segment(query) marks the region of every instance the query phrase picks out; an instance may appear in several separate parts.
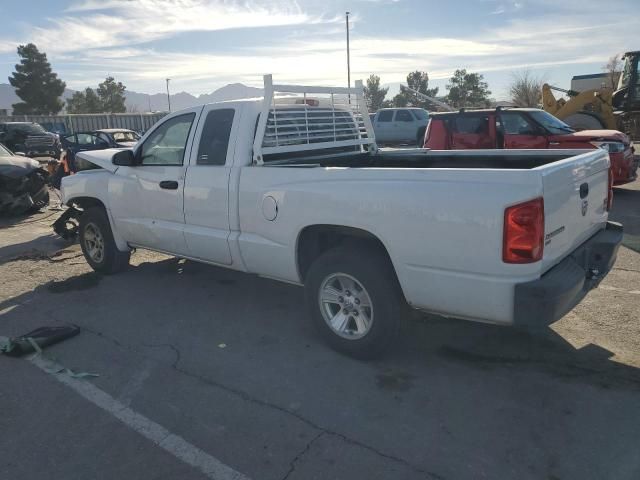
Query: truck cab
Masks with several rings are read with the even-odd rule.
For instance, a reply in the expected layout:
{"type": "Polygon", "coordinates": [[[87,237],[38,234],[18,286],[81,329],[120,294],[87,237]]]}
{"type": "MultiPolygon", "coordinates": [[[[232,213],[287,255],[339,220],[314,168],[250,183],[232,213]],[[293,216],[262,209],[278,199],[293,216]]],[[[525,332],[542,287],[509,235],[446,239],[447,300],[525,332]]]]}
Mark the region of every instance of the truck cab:
{"type": "Polygon", "coordinates": [[[634,181],[637,177],[638,162],[634,157],[634,150],[628,136],[616,130],[587,130],[577,131],[547,112],[539,109],[527,108],[499,108],[480,110],[461,110],[457,112],[433,113],[424,138],[424,147],[436,150],[488,149],[584,149],[603,148],[609,153],[614,185],[620,185],[634,181]]]}

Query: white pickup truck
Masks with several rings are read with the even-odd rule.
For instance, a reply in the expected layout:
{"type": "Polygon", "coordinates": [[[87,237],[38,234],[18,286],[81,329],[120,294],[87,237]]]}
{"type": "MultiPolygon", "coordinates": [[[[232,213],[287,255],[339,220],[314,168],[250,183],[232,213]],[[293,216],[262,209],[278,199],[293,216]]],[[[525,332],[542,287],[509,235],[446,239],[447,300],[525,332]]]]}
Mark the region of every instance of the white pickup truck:
{"type": "Polygon", "coordinates": [[[329,343],[339,351],[366,358],[381,353],[394,337],[406,305],[441,315],[504,325],[532,327],[545,326],[564,316],[613,266],[622,236],[622,226],[607,221],[612,196],[608,154],[600,149],[585,151],[477,151],[378,150],[359,83],[355,89],[274,85],[267,75],[264,99],[225,102],[195,107],[170,114],[155,125],[132,150],[105,150],[79,153],[78,158],[90,168],[62,180],[64,203],[80,208],[80,243],[87,261],[98,272],[113,273],[127,267],[132,248],[144,248],[304,286],[311,318],[329,343]]]}

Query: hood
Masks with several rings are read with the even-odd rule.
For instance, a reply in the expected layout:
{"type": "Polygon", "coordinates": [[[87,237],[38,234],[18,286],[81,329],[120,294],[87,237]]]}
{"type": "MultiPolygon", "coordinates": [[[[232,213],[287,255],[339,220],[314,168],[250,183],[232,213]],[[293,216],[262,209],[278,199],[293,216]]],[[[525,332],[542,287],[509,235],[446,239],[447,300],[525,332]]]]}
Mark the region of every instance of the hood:
{"type": "Polygon", "coordinates": [[[87,161],[113,173],[120,167],[112,163],[112,158],[114,154],[122,150],[113,148],[111,149],[96,150],[77,152],[76,158],[87,161]]]}
{"type": "Polygon", "coordinates": [[[19,178],[27,175],[33,171],[40,168],[39,162],[30,158],[18,156],[0,156],[0,175],[2,175],[11,178],[19,178]]]}
{"type": "Polygon", "coordinates": [[[628,146],[629,142],[629,137],[620,131],[612,130],[584,130],[564,135],[557,136],[568,140],[586,142],[602,140],[605,141],[616,141],[621,142],[628,146]]]}

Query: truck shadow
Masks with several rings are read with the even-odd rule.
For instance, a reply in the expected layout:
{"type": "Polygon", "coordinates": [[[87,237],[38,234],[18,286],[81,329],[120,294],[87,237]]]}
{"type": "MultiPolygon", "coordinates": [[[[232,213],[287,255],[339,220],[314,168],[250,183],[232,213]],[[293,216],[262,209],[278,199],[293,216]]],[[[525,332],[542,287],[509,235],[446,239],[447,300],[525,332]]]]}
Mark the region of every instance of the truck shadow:
{"type": "Polygon", "coordinates": [[[635,190],[624,188],[614,188],[614,201],[612,210],[609,215],[610,220],[622,223],[624,227],[624,235],[623,244],[628,248],[640,253],[640,190],[635,190]]]}
{"type": "Polygon", "coordinates": [[[536,372],[562,380],[588,384],[606,389],[617,388],[640,390],[640,369],[614,360],[614,353],[601,346],[592,343],[576,348],[561,335],[549,328],[533,333],[526,332],[507,327],[480,324],[461,320],[440,318],[436,316],[425,316],[406,324],[401,342],[404,351],[412,351],[415,357],[435,355],[445,361],[454,363],[470,368],[487,372],[502,370],[516,373],[536,372]]]}
{"type": "MultiPolygon", "coordinates": [[[[0,319],[5,326],[13,326],[12,317],[29,316],[29,306],[39,302],[57,305],[63,315],[52,316],[92,329],[109,331],[116,338],[123,318],[155,318],[149,325],[140,324],[138,330],[141,334],[148,328],[155,338],[177,338],[186,345],[199,343],[209,336],[225,335],[228,344],[240,337],[244,348],[254,356],[265,352],[265,347],[281,349],[286,345],[296,345],[289,353],[282,352],[276,357],[289,362],[291,354],[304,354],[310,346],[322,357],[342,357],[328,349],[311,327],[304,304],[303,289],[250,275],[175,258],[143,263],[119,275],[104,277],[93,271],[37,286],[34,290],[0,302],[0,319]],[[184,298],[193,305],[188,316],[173,298],[184,298]],[[199,312],[219,312],[214,321],[199,312]],[[153,304],[153,316],[147,309],[153,304]]],[[[381,368],[377,382],[385,388],[402,388],[417,373],[430,368],[436,360],[490,373],[499,369],[515,372],[535,371],[550,376],[607,388],[615,387],[640,389],[640,369],[613,361],[614,353],[592,343],[577,349],[550,328],[532,335],[510,328],[426,315],[415,314],[403,320],[402,332],[395,346],[384,359],[368,364],[381,368]],[[388,368],[399,373],[388,378],[388,368]]],[[[20,331],[1,331],[0,335],[18,335],[20,331]]],[[[25,256],[24,260],[43,260],[25,256]]]]}
{"type": "MultiPolygon", "coordinates": [[[[255,405],[320,426],[437,474],[432,478],[477,478],[477,471],[489,471],[487,478],[608,478],[622,459],[628,464],[637,460],[638,400],[640,369],[614,361],[611,352],[594,343],[577,349],[551,329],[540,335],[529,335],[506,328],[435,317],[405,318],[401,337],[385,358],[366,363],[340,355],[326,347],[310,326],[301,288],[241,273],[176,259],[156,260],[134,266],[120,275],[102,276],[88,272],[68,276],[48,273],[54,280],[0,302],[0,335],[15,336],[40,326],[75,323],[84,331],[73,339],[51,347],[51,355],[70,368],[90,368],[101,373],[108,391],[117,396],[119,382],[136,373],[135,363],[154,362],[155,379],[163,389],[148,391],[137,400],[140,409],[151,408],[142,401],[178,410],[190,406],[165,393],[168,380],[186,396],[203,396],[201,404],[210,407],[208,390],[230,394],[251,414],[255,405]],[[474,474],[461,475],[460,457],[474,474]],[[509,466],[509,475],[504,474],[504,464],[509,466]],[[585,457],[584,451],[599,453],[585,457]]],[[[0,363],[12,361],[0,356],[0,363]]]]}

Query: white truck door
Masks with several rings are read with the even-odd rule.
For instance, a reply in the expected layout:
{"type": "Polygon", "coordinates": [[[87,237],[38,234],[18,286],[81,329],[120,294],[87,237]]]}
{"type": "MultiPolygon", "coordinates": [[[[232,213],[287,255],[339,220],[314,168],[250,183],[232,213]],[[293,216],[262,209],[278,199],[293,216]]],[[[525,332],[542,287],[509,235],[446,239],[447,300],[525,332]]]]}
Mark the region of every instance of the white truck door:
{"type": "Polygon", "coordinates": [[[411,114],[409,110],[396,110],[394,124],[396,137],[393,141],[411,141],[412,145],[415,141],[417,136],[417,129],[418,129],[416,120],[411,114]]]}
{"type": "Polygon", "coordinates": [[[235,138],[238,122],[236,109],[217,105],[206,106],[196,131],[194,147],[191,153],[190,162],[186,174],[184,194],[185,228],[185,237],[190,256],[219,264],[230,265],[232,260],[228,239],[230,234],[229,209],[229,180],[236,142],[230,142],[230,138],[235,138]]]}
{"type": "Polygon", "coordinates": [[[176,254],[188,254],[184,234],[183,190],[186,167],[185,160],[193,142],[193,133],[202,105],[169,117],[156,126],[136,149],[135,154],[138,165],[130,167],[120,167],[116,173],[124,179],[118,185],[119,192],[112,192],[112,207],[114,217],[128,243],[176,254]]]}
{"type": "Polygon", "coordinates": [[[377,141],[382,142],[387,142],[393,140],[394,128],[392,120],[394,115],[394,110],[380,110],[376,115],[374,126],[374,131],[377,141]]]}

